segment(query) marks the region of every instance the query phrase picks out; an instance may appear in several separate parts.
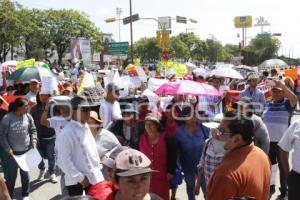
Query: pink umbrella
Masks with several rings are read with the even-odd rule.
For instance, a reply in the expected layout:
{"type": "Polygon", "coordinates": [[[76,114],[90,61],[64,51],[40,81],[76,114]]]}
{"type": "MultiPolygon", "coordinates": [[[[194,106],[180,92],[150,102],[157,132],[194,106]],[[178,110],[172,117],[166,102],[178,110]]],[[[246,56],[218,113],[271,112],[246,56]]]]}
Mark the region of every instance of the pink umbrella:
{"type": "Polygon", "coordinates": [[[155,92],[157,93],[155,94],[165,95],[163,94],[172,95],[183,95],[202,96],[221,96],[218,90],[211,86],[205,83],[201,83],[193,81],[187,80],[182,80],[184,81],[171,82],[165,83],[158,88],[155,92]]]}

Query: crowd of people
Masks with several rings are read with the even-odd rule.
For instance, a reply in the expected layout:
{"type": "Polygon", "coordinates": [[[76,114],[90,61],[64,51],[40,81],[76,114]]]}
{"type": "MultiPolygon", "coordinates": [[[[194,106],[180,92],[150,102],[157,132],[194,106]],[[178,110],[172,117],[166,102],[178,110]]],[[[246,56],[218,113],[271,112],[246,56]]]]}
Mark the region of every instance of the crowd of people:
{"type": "MultiPolygon", "coordinates": [[[[60,91],[50,94],[40,90],[41,83],[36,79],[32,79],[29,83],[15,82],[14,85],[3,88],[2,95],[8,96],[19,95],[6,109],[0,109],[0,153],[4,179],[0,177],[1,196],[6,200],[13,199],[18,169],[20,171],[23,199],[28,200],[30,195],[30,182],[29,173],[20,168],[15,160],[13,155],[22,155],[35,147],[43,158],[38,166],[39,170],[38,180],[48,179],[54,184],[58,183],[57,176],[60,176],[61,196],[66,199],[131,200],[175,200],[177,187],[185,180],[187,199],[194,200],[200,193],[208,200],[250,199],[269,200],[277,189],[275,184],[276,174],[279,169],[280,181],[278,200],[300,200],[300,121],[291,122],[300,98],[300,84],[287,77],[278,74],[276,70],[269,72],[250,72],[244,80],[240,81],[218,76],[210,75],[202,68],[192,71],[193,81],[213,86],[221,96],[207,96],[173,95],[170,101],[164,106],[158,101],[153,104],[152,99],[143,93],[147,90],[147,82],[143,82],[137,90],[140,95],[129,96],[120,99],[121,86],[112,82],[105,85],[101,79],[97,87],[103,87],[105,91],[102,97],[92,98],[87,92],[76,96],[78,87],[70,78],[60,85],[60,91]],[[231,109],[226,108],[224,99],[229,90],[240,90],[239,100],[231,103],[231,109]],[[271,83],[271,98],[266,100],[264,92],[257,88],[258,84],[264,82],[271,83]],[[292,150],[292,165],[289,164],[289,154],[292,150]],[[48,160],[47,170],[44,160],[48,160]]],[[[176,81],[176,74],[169,74],[166,78],[170,81],[176,81]]],[[[6,102],[1,98],[1,106],[6,102]]],[[[77,73],[78,79],[81,73],[77,73]]]]}

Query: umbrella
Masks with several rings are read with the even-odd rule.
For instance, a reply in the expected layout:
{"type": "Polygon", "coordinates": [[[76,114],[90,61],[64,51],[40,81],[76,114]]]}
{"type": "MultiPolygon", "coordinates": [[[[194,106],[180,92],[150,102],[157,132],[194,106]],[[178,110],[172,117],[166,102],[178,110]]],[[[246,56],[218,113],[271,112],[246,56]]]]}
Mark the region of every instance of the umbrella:
{"type": "Polygon", "coordinates": [[[256,67],[252,67],[244,65],[240,65],[233,68],[236,68],[234,69],[241,70],[245,70],[255,72],[257,72],[257,68],[256,67]]]}
{"type": "Polygon", "coordinates": [[[197,68],[197,66],[193,63],[187,62],[186,64],[185,62],[186,67],[191,68],[197,68]]]}
{"type": "Polygon", "coordinates": [[[276,59],[269,59],[271,60],[267,60],[262,63],[261,63],[259,67],[262,68],[268,68],[283,67],[288,67],[288,64],[283,61],[284,60],[276,59]]]}
{"type": "Polygon", "coordinates": [[[205,83],[201,83],[193,81],[187,80],[182,80],[184,81],[171,82],[165,83],[158,88],[155,92],[156,94],[160,94],[165,95],[165,94],[170,95],[183,95],[202,96],[220,96],[220,95],[219,91],[212,86],[205,83]]]}
{"type": "Polygon", "coordinates": [[[211,71],[210,75],[214,75],[217,76],[230,78],[237,79],[244,79],[242,75],[237,71],[231,67],[227,66],[225,68],[225,66],[223,67],[219,67],[214,70],[211,71]]]}
{"type": "Polygon", "coordinates": [[[32,79],[36,79],[40,81],[41,81],[41,77],[45,76],[50,77],[55,77],[55,74],[54,76],[53,72],[46,68],[42,67],[30,67],[26,68],[22,68],[15,71],[8,77],[8,80],[12,80],[17,81],[21,80],[27,82],[25,81],[29,81],[32,79]]]}
{"type": "Polygon", "coordinates": [[[15,60],[11,61],[7,61],[1,64],[0,67],[0,71],[4,71],[3,70],[11,72],[14,71],[15,68],[17,64],[17,61],[13,61],[15,60]]]}

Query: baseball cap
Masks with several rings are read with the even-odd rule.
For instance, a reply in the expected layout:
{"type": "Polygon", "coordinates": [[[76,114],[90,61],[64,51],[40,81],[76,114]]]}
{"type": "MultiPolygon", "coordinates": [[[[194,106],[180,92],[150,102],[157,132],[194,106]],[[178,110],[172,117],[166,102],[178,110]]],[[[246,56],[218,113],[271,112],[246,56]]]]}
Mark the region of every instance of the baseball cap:
{"type": "Polygon", "coordinates": [[[109,83],[106,87],[106,91],[109,92],[113,92],[113,91],[117,92],[124,89],[119,88],[116,84],[112,83],[109,83]]]}
{"type": "Polygon", "coordinates": [[[153,121],[159,124],[160,124],[160,117],[157,115],[153,113],[148,113],[145,118],[145,121],[153,121]]]}
{"type": "Polygon", "coordinates": [[[32,79],[31,78],[30,83],[38,83],[40,82],[36,79],[32,79]]]}
{"type": "Polygon", "coordinates": [[[122,109],[122,113],[138,113],[136,109],[135,108],[134,104],[131,103],[127,103],[129,104],[126,104],[124,109],[122,109]]]}
{"type": "Polygon", "coordinates": [[[123,177],[131,176],[153,172],[156,172],[150,168],[151,162],[147,156],[141,152],[133,149],[126,149],[128,150],[124,150],[118,154],[115,160],[115,163],[116,175],[123,177]]]}
{"type": "Polygon", "coordinates": [[[220,124],[220,123],[223,118],[223,113],[220,113],[216,115],[212,120],[213,121],[203,123],[203,125],[207,127],[208,128],[212,129],[217,128],[220,124]]]}
{"type": "Polygon", "coordinates": [[[250,74],[247,79],[248,80],[256,80],[260,78],[255,74],[250,74]]]}
{"type": "Polygon", "coordinates": [[[194,70],[193,71],[193,72],[197,78],[198,77],[200,76],[203,77],[205,79],[207,75],[206,71],[204,70],[206,69],[198,68],[194,70]]]}
{"type": "Polygon", "coordinates": [[[73,110],[77,110],[80,107],[91,107],[100,105],[100,103],[90,102],[88,101],[86,97],[82,96],[76,96],[71,99],[71,103],[73,110]]]}

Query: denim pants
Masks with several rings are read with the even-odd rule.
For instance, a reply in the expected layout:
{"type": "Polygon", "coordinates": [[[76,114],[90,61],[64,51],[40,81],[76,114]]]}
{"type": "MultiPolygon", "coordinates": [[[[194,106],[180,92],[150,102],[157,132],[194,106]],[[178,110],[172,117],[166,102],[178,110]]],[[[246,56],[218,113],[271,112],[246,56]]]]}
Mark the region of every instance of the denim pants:
{"type": "Polygon", "coordinates": [[[278,142],[270,142],[270,146],[269,155],[268,155],[272,165],[274,165],[278,163],[279,172],[280,176],[280,189],[281,195],[286,195],[287,193],[287,175],[284,174],[283,169],[282,163],[280,162],[279,155],[279,149],[278,142]]]}
{"type": "MultiPolygon", "coordinates": [[[[55,148],[55,138],[51,139],[39,139],[37,144],[37,148],[42,157],[43,158],[48,159],[48,171],[50,175],[55,174],[56,166],[55,148]]],[[[43,160],[42,160],[38,167],[39,167],[40,170],[44,170],[45,168],[45,164],[43,160]]]]}
{"type": "Polygon", "coordinates": [[[292,170],[289,174],[288,179],[288,190],[289,188],[288,195],[288,199],[291,200],[299,200],[300,198],[300,174],[292,170]]]}
{"type": "MultiPolygon", "coordinates": [[[[6,164],[8,164],[9,167],[7,169],[7,175],[6,184],[10,195],[13,199],[13,196],[17,174],[19,166],[18,165],[14,159],[13,157],[8,157],[10,156],[6,155],[4,157],[6,164]]],[[[22,196],[25,197],[25,196],[29,196],[30,188],[30,186],[29,173],[20,169],[21,182],[22,186],[22,196]]],[[[15,151],[14,154],[19,155],[23,155],[21,154],[26,153],[26,151],[22,152],[15,153],[15,151]]]]}
{"type": "Polygon", "coordinates": [[[0,146],[0,156],[1,164],[4,176],[4,179],[7,180],[8,169],[9,167],[7,163],[7,159],[5,158],[6,154],[5,149],[4,151],[3,147],[0,146]]]}
{"type": "Polygon", "coordinates": [[[195,200],[195,196],[194,192],[195,186],[196,176],[196,172],[190,171],[185,170],[184,172],[184,176],[186,184],[186,191],[188,196],[188,200],[195,200]]]}

